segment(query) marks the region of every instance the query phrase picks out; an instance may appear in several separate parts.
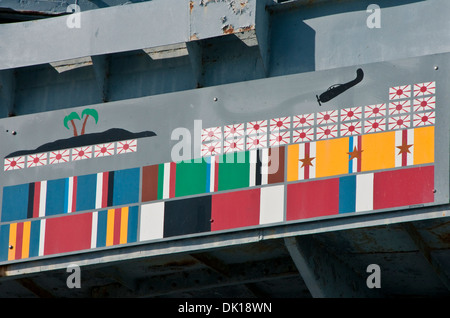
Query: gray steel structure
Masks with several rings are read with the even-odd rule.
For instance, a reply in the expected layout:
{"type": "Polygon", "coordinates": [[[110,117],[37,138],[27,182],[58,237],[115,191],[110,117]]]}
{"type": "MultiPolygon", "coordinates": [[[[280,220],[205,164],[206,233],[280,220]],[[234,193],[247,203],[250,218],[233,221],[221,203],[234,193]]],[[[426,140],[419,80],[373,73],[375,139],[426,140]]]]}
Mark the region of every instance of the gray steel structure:
{"type": "MultiPolygon", "coordinates": [[[[148,129],[156,132],[159,138],[144,140],[145,149],[159,150],[131,160],[103,161],[96,166],[67,164],[65,169],[1,173],[0,186],[4,186],[66,176],[76,167],[77,174],[94,173],[101,169],[127,168],[170,161],[171,144],[167,143],[174,128],[185,127],[193,131],[193,120],[202,118],[203,128],[250,120],[263,115],[269,117],[341,108],[385,101],[388,87],[407,82],[419,82],[424,78],[436,81],[439,87],[448,87],[448,54],[450,46],[448,13],[450,2],[442,0],[414,1],[379,1],[381,28],[370,28],[367,23],[371,1],[232,1],[198,1],[156,0],[136,3],[79,1],[81,16],[63,15],[67,8],[58,3],[27,2],[21,8],[14,2],[5,2],[13,11],[3,12],[3,20],[39,18],[39,21],[0,24],[0,97],[2,158],[16,150],[32,148],[64,133],[64,127],[32,135],[38,126],[50,129],[64,114],[93,105],[102,111],[103,120],[96,129],[100,131],[120,124],[137,131],[148,129]],[[365,70],[365,82],[319,107],[316,98],[332,84],[351,79],[357,67],[365,70]],[[69,19],[77,19],[80,27],[68,28],[69,19]],[[131,108],[138,116],[132,118],[128,113],[131,108]]],[[[450,97],[445,89],[437,90],[436,130],[436,200],[427,206],[392,209],[386,211],[253,227],[240,230],[186,236],[118,247],[4,263],[0,269],[0,295],[26,297],[267,297],[381,297],[444,296],[450,295],[449,186],[448,110],[444,106],[450,97]],[[81,265],[82,289],[68,289],[66,267],[71,264],[81,265]],[[381,288],[368,288],[366,283],[370,263],[381,267],[381,288]]]]}

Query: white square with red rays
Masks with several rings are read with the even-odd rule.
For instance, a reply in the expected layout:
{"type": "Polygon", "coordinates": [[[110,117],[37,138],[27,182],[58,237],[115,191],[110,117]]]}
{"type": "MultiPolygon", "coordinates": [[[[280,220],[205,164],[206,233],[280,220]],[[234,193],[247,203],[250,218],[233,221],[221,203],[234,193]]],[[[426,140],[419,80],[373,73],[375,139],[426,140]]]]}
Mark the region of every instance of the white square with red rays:
{"type": "Polygon", "coordinates": [[[414,91],[414,97],[424,96],[429,95],[435,94],[436,86],[434,81],[430,82],[428,82],[416,84],[413,85],[414,91]]]}
{"type": "Polygon", "coordinates": [[[341,123],[340,128],[340,135],[343,136],[351,136],[361,134],[362,130],[362,126],[360,121],[354,121],[356,122],[341,123]]]}
{"type": "Polygon", "coordinates": [[[435,96],[430,96],[428,97],[418,98],[414,99],[414,101],[413,108],[415,112],[422,111],[427,111],[434,110],[435,108],[435,96]]]}
{"type": "Polygon", "coordinates": [[[304,128],[311,127],[314,125],[315,117],[315,113],[311,113],[309,114],[297,115],[293,116],[292,123],[293,128],[304,128]]]}
{"type": "Polygon", "coordinates": [[[325,124],[332,124],[337,122],[338,118],[338,111],[336,110],[331,110],[333,111],[329,111],[319,112],[317,115],[317,123],[318,125],[325,124]]]}
{"type": "Polygon", "coordinates": [[[386,115],[386,104],[382,103],[384,104],[377,104],[373,105],[365,106],[364,112],[365,114],[365,118],[373,118],[382,117],[386,115]]]}
{"type": "Polygon", "coordinates": [[[399,129],[409,128],[411,125],[411,119],[409,114],[407,115],[403,115],[390,117],[389,120],[388,125],[390,130],[399,129]]]}
{"type": "Polygon", "coordinates": [[[47,164],[47,153],[41,153],[37,154],[32,154],[27,156],[27,167],[33,167],[42,166],[47,164]]]}
{"type": "Polygon", "coordinates": [[[86,147],[81,147],[73,148],[72,151],[72,160],[76,161],[77,160],[81,160],[88,159],[92,158],[92,146],[84,146],[86,147]]]}
{"type": "Polygon", "coordinates": [[[204,143],[202,144],[201,149],[201,155],[204,156],[209,156],[218,155],[222,153],[222,145],[221,141],[211,141],[213,142],[204,143]]]}
{"type": "Polygon", "coordinates": [[[270,146],[278,146],[288,144],[290,143],[290,131],[282,131],[280,132],[275,132],[271,134],[270,135],[270,141],[269,139],[270,146]]]}
{"type": "Polygon", "coordinates": [[[270,122],[270,129],[272,132],[276,132],[282,130],[290,129],[291,125],[291,117],[289,116],[285,117],[283,117],[271,119],[270,122]]]}
{"type": "Polygon", "coordinates": [[[314,137],[314,128],[309,128],[305,129],[299,129],[293,130],[292,137],[292,142],[295,143],[306,142],[313,141],[314,137]]]}
{"type": "Polygon", "coordinates": [[[389,99],[392,100],[408,98],[412,97],[411,96],[411,85],[403,85],[401,86],[390,87],[389,90],[389,99]]]}
{"type": "Polygon", "coordinates": [[[113,143],[105,143],[103,144],[95,145],[94,148],[94,155],[97,159],[97,157],[102,157],[114,155],[115,149],[115,144],[113,143]]]}
{"type": "Polygon", "coordinates": [[[25,156],[16,156],[18,157],[5,158],[4,161],[4,171],[15,170],[21,169],[25,168],[25,156]]]}
{"type": "Polygon", "coordinates": [[[229,138],[233,138],[240,137],[244,136],[245,130],[245,124],[243,123],[239,123],[241,124],[236,124],[228,125],[224,126],[224,137],[225,139],[229,138]]]}
{"type": "Polygon", "coordinates": [[[410,106],[411,104],[410,100],[398,100],[400,101],[396,101],[389,103],[389,115],[399,115],[409,113],[411,108],[410,106]]]}
{"type": "Polygon", "coordinates": [[[246,145],[247,143],[247,149],[249,150],[263,148],[267,147],[267,137],[265,134],[263,135],[247,136],[247,140],[246,145]]]}
{"type": "Polygon", "coordinates": [[[49,164],[52,164],[65,163],[70,161],[70,151],[69,149],[65,149],[63,150],[59,150],[50,152],[49,157],[49,164]]]}
{"type": "Polygon", "coordinates": [[[201,134],[202,142],[209,141],[219,140],[222,139],[222,128],[220,127],[210,127],[212,128],[207,128],[202,130],[202,136],[201,134]]]}
{"type": "Polygon", "coordinates": [[[118,141],[117,144],[117,154],[119,154],[135,152],[137,151],[137,140],[135,139],[131,139],[133,140],[118,141]]]}
{"type": "Polygon", "coordinates": [[[340,113],[341,115],[341,121],[360,120],[362,116],[362,107],[353,107],[349,108],[341,109],[340,113]]]}
{"type": "Polygon", "coordinates": [[[240,138],[236,138],[228,139],[224,140],[224,153],[236,152],[237,151],[242,151],[245,149],[244,144],[244,137],[238,137],[240,138]]]}
{"type": "Polygon", "coordinates": [[[414,127],[421,126],[434,125],[435,123],[435,113],[434,111],[430,111],[432,112],[418,113],[413,115],[413,125],[414,127]]]}
{"type": "Polygon", "coordinates": [[[376,118],[374,119],[370,119],[365,121],[364,124],[364,132],[367,133],[372,133],[384,131],[386,130],[386,122],[385,118],[376,118]]]}
{"type": "Polygon", "coordinates": [[[267,133],[267,127],[268,125],[267,120],[259,120],[261,121],[256,121],[248,122],[246,125],[246,131],[248,135],[255,134],[263,134],[267,133]]]}
{"type": "Polygon", "coordinates": [[[317,127],[317,131],[316,133],[317,139],[326,139],[333,138],[337,137],[338,131],[337,125],[329,125],[327,126],[321,126],[317,127]]]}

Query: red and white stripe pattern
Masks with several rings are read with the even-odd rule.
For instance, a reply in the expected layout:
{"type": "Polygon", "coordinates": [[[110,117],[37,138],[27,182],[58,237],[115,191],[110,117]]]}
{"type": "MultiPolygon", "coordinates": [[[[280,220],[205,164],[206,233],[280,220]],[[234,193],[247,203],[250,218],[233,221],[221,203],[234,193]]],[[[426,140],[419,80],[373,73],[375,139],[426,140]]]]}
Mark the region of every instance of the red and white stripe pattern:
{"type": "Polygon", "coordinates": [[[402,129],[404,130],[399,130],[395,132],[395,143],[396,149],[395,166],[398,167],[413,165],[414,153],[414,129],[402,129]]]}
{"type": "Polygon", "coordinates": [[[411,119],[409,113],[408,115],[396,116],[390,117],[388,122],[389,130],[393,130],[400,129],[409,128],[411,125],[411,119]]]}

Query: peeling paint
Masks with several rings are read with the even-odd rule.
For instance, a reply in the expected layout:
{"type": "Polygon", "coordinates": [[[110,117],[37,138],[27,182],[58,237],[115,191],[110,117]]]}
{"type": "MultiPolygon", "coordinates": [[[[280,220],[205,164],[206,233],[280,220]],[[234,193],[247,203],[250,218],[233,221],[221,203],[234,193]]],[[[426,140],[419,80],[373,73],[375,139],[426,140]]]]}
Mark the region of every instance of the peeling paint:
{"type": "Polygon", "coordinates": [[[248,5],[248,0],[200,0],[199,5],[205,7],[211,3],[224,3],[228,4],[228,7],[236,14],[241,14],[247,9],[248,5]]]}
{"type": "Polygon", "coordinates": [[[223,33],[224,34],[233,34],[234,32],[234,27],[232,25],[228,24],[229,25],[226,25],[222,27],[223,33]]]}

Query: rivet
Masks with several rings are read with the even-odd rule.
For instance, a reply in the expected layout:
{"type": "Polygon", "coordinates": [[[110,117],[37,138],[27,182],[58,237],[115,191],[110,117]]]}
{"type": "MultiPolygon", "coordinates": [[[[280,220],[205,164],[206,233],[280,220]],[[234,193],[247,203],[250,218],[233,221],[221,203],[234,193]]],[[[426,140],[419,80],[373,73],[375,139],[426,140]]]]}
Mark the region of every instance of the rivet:
{"type": "Polygon", "coordinates": [[[438,70],[438,66],[434,66],[434,69],[437,70],[438,70]]]}
{"type": "Polygon", "coordinates": [[[9,245],[9,249],[13,249],[13,245],[9,245]]]}
{"type": "Polygon", "coordinates": [[[217,99],[219,98],[215,97],[213,99],[215,102],[219,100],[217,99]]]}

